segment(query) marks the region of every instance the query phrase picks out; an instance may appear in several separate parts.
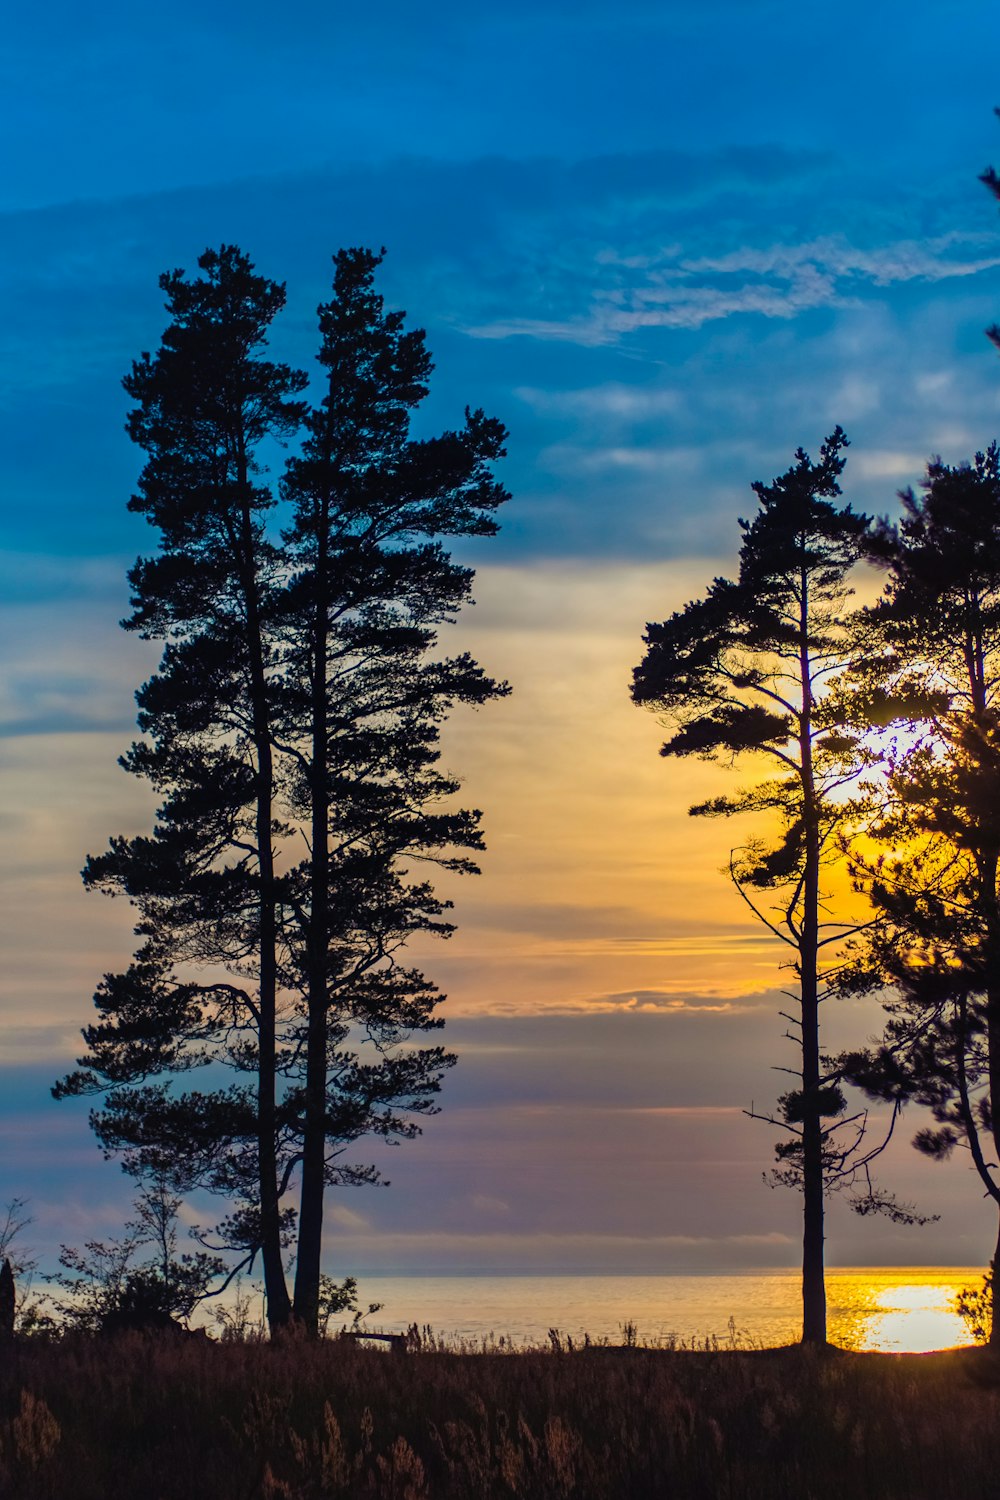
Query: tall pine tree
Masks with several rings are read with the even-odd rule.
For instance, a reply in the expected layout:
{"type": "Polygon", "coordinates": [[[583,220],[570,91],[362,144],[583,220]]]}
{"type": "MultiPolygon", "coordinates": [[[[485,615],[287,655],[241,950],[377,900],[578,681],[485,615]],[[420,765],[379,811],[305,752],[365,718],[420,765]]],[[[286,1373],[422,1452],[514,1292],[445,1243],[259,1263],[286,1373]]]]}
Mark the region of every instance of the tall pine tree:
{"type": "Polygon", "coordinates": [[[780,1180],[799,1186],[803,1195],[803,1342],[825,1344],[824,1195],[829,1186],[852,1177],[866,1162],[855,1131],[843,1147],[834,1134],[846,1104],[836,1075],[824,1068],[820,1047],[820,1006],[826,992],[823,953],[841,943],[847,926],[822,919],[822,871],[846,812],[836,792],[855,774],[858,738],[845,731],[833,699],[823,688],[851,659],[844,615],[850,599],[849,575],[861,555],[868,519],[837,503],[846,437],[838,427],[823,446],[816,464],[800,449],[791,468],[769,485],[754,483],[760,509],[752,520],[740,522],[743,533],[737,581],[718,577],[704,596],[664,622],[647,626],[645,656],[633,677],[633,701],[665,715],[672,731],[661,754],[771,765],[774,774],[732,796],[719,797],[690,809],[695,815],[765,814],[776,828],[774,836],[752,841],[731,857],[732,876],[741,895],[765,926],[788,948],[794,975],[800,1086],[779,1100],[780,1119],[792,1136],[777,1146],[780,1180]],[[773,893],[767,909],[760,905],[763,892],[773,893]]]}
{"type": "Polygon", "coordinates": [[[270,1321],[279,1327],[292,1312],[282,1262],[276,1085],[278,899],[274,849],[277,787],[272,742],[273,619],[279,566],[263,520],[274,498],[263,480],[262,448],[295,432],[302,418],[305,376],[263,356],[269,326],[284,304],[284,287],[258,275],[238,248],[226,245],[199,258],[202,275],[189,280],[178,270],[160,278],[171,320],[156,355],[143,354],[123,383],[135,403],[127,431],[148,457],[130,507],[159,531],[159,553],[136,563],[130,574],[133,612],[124,627],[166,643],[160,669],[138,693],[139,726],[145,735],[122,760],[127,771],[148,781],[163,799],[152,838],[114,839],[107,854],[89,859],[83,876],[88,887],[126,894],[138,908],[141,946],[126,973],[106,976],[95,998],[102,1020],[84,1032],[90,1051],[61,1092],[112,1088],[93,1123],[106,1149],[125,1151],[125,1163],[139,1175],[170,1170],[185,1189],[200,1183],[236,1195],[241,1207],[229,1228],[247,1254],[261,1253],[270,1321]],[[181,1073],[221,1051],[250,1076],[247,1083],[179,1098],[148,1077],[167,1071],[181,1073]]]}
{"type": "Polygon", "coordinates": [[[297,813],[310,824],[309,856],[297,872],[302,894],[292,908],[299,925],[293,948],[305,1003],[302,1171],[295,1286],[295,1315],[310,1331],[317,1326],[324,1191],[338,1177],[330,1146],[338,1140],[337,1047],[353,1024],[388,1050],[371,1084],[405,1090],[411,1111],[435,1088],[444,1059],[440,1048],[392,1050],[405,1033],[430,1028],[439,997],[421,973],[403,964],[403,948],[414,932],[450,933],[445,906],[422,871],[431,863],[454,870],[475,870],[465,851],[482,847],[478,812],[452,808],[458,782],[438,767],[440,724],[456,703],[480,704],[507,690],[487,677],[470,657],[440,658],[434,654],[438,631],[470,597],[472,570],[454,563],[436,537],[494,534],[494,511],[507,497],[489,467],[503,452],[504,431],[498,422],[467,411],[463,429],[420,441],[410,435],[411,415],[426,395],[431,366],[422,331],[406,331],[403,313],[387,311],[373,281],[381,256],[358,248],[337,254],[332,298],[319,311],[326,393],[309,415],[303,453],[289,463],[283,488],[295,516],[286,540],[296,574],[289,591],[281,743],[293,773],[292,796],[297,813]]]}

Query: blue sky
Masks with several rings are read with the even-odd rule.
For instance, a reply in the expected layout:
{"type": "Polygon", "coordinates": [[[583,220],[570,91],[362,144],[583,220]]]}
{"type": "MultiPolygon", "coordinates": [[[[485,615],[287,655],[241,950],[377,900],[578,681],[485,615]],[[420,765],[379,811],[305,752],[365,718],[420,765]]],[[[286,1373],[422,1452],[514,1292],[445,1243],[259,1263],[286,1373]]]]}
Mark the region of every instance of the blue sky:
{"type": "MultiPolygon", "coordinates": [[[[502,417],[512,433],[502,476],[513,494],[500,538],[467,551],[480,570],[479,605],[455,633],[516,690],[510,701],[455,722],[447,752],[485,816],[489,848],[482,878],[457,891],[459,934],[424,962],[447,990],[461,1062],[423,1142],[394,1154],[392,1190],[335,1201],[330,1267],[645,1269],[794,1263],[798,1203],[761,1187],[772,1138],[739,1111],[775,1092],[777,955],[745,919],[721,875],[726,831],[689,824],[685,807],[707,793],[703,767],[668,771],[657,758],[658,726],[626,701],[644,621],[665,616],[733,561],[753,479],[768,479],[841,422],[851,439],[845,490],[859,507],[886,512],[932,452],[956,462],[990,441],[1000,426],[1000,367],[982,329],[1000,315],[1000,220],[976,175],[1000,150],[994,107],[995,8],[983,0],[957,0],[937,15],[902,2],[806,6],[783,0],[461,6],[227,4],[24,9],[8,18],[0,79],[9,152],[0,184],[0,749],[4,971],[0,978],[8,1136],[31,1138],[31,1154],[0,1152],[0,1194],[30,1193],[43,1243],[113,1230],[127,1190],[89,1141],[79,1108],[47,1105],[42,1082],[71,1060],[96,978],[130,951],[128,911],[83,895],[77,875],[85,853],[148,822],[150,802],[114,765],[133,728],[132,692],[154,659],[115,627],[126,606],[125,569],[148,538],[125,507],[139,464],[123,433],[122,373],[164,326],[157,274],[232,240],[290,289],[275,352],[308,367],[333,252],[343,244],[386,245],[383,291],[426,329],[436,363],[427,429],[457,422],[466,402],[502,417]]],[[[905,1191],[944,1213],[940,1226],[906,1236],[833,1213],[833,1261],[986,1261],[990,1218],[958,1168],[932,1170],[901,1150],[893,1169],[905,1191]]],[[[877,1018],[843,1012],[834,1024],[856,1040],[877,1018]]]]}
{"type": "Polygon", "coordinates": [[[391,0],[377,8],[300,3],[279,14],[261,3],[172,6],[169,13],[115,2],[96,8],[22,8],[7,21],[3,95],[25,145],[9,165],[4,200],[14,209],[220,182],[263,172],[291,173],[332,163],[385,161],[404,153],[440,160],[554,156],[575,159],[659,149],[773,145],[926,165],[952,159],[952,148],[974,153],[979,139],[969,106],[976,97],[991,102],[993,14],[984,0],[958,0],[936,16],[899,0],[806,7],[779,0],[704,0],[700,3],[588,0],[509,4],[492,8],[436,3],[422,9],[391,0]]]}

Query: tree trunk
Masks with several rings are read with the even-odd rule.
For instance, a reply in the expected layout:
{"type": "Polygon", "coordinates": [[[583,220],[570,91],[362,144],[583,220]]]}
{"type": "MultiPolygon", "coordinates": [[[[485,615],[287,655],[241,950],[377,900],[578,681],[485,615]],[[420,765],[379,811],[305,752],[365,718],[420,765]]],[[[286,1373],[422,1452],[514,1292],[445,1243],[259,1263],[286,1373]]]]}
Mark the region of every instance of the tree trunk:
{"type": "MultiPolygon", "coordinates": [[[[991,986],[987,996],[987,1032],[989,1093],[994,1149],[1000,1160],[1000,994],[991,986]]],[[[998,1227],[998,1238],[991,1264],[993,1276],[992,1287],[992,1316],[989,1343],[1000,1349],[1000,1289],[997,1284],[1000,1279],[1000,1227],[998,1227]]],[[[998,1191],[994,1174],[987,1169],[986,1186],[999,1210],[998,1191]]]]}
{"type": "Polygon", "coordinates": [[[1000,1225],[998,1225],[998,1237],[991,1265],[991,1288],[990,1329],[988,1341],[990,1347],[996,1350],[1000,1350],[1000,1287],[998,1283],[1000,1279],[1000,1225]]]}
{"type": "Polygon", "coordinates": [[[827,1339],[825,1278],[824,1191],[822,1154],[822,1128],[820,1116],[808,1109],[803,1124],[803,1259],[802,1282],[803,1318],[802,1343],[825,1344],[827,1339]]]}
{"type": "Polygon", "coordinates": [[[277,1191],[276,1118],[276,927],[273,889],[274,877],[271,841],[271,776],[270,747],[259,768],[261,790],[258,795],[257,828],[261,890],[260,933],[260,1013],[258,1067],[258,1136],[261,1243],[268,1320],[272,1332],[288,1324],[292,1312],[283,1267],[280,1237],[280,1210],[277,1191]]]}
{"type": "Polygon", "coordinates": [[[800,950],[802,1045],[802,1080],[804,1100],[802,1145],[803,1199],[803,1342],[825,1344],[827,1339],[824,1257],[824,1211],[823,1132],[817,1097],[821,1080],[820,1065],[817,945],[819,856],[817,835],[813,829],[812,837],[806,837],[816,848],[809,850],[804,893],[803,939],[800,950]]]}
{"type": "MultiPolygon", "coordinates": [[[[997,878],[1000,865],[1000,850],[989,846],[979,857],[980,892],[986,921],[989,978],[986,991],[986,1031],[990,1118],[995,1159],[1000,1160],[1000,912],[997,893],[997,878]]],[[[997,1283],[1000,1272],[1000,1226],[992,1263],[992,1310],[989,1343],[1000,1349],[1000,1293],[997,1283]]],[[[977,1168],[988,1192],[999,1209],[998,1186],[994,1175],[982,1160],[981,1153],[975,1153],[977,1168]]]]}
{"type": "Polygon", "coordinates": [[[799,669],[801,678],[800,759],[805,845],[802,898],[802,917],[798,943],[801,1013],[803,1119],[802,1124],[803,1254],[802,1279],[803,1321],[802,1343],[813,1344],[827,1343],[824,1255],[824,1188],[822,1119],[819,1111],[820,1063],[818,950],[819,928],[820,833],[813,762],[812,731],[812,672],[808,640],[809,610],[808,580],[804,570],[801,576],[799,669]]]}
{"type": "Polygon", "coordinates": [[[272,836],[274,784],[271,731],[256,572],[253,562],[253,534],[249,509],[244,509],[241,519],[242,580],[245,602],[254,746],[257,762],[255,823],[259,878],[259,992],[257,1110],[261,1250],[268,1318],[271,1334],[290,1323],[291,1309],[282,1260],[277,1174],[276,1047],[277,978],[276,945],[277,937],[272,836]]]}
{"type": "Polygon", "coordinates": [[[324,505],[317,539],[316,594],[313,630],[311,733],[312,744],[310,914],[308,941],[308,1011],[305,1112],[300,1205],[294,1298],[295,1317],[311,1336],[318,1333],[326,1147],[328,1012],[329,878],[329,829],[327,691],[328,622],[327,617],[327,519],[324,505]]]}

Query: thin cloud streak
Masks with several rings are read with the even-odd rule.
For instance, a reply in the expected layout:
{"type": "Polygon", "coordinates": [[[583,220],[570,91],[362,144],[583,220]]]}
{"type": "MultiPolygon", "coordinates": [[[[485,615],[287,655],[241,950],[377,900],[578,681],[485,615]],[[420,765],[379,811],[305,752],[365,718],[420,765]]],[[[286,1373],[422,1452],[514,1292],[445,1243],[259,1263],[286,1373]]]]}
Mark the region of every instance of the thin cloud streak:
{"type": "Polygon", "coordinates": [[[677,245],[661,256],[598,256],[598,283],[608,270],[618,270],[617,286],[596,288],[589,310],[565,321],[521,317],[465,327],[471,338],[498,339],[523,336],[572,342],[589,347],[613,342],[640,329],[670,328],[696,330],[709,322],[749,314],[787,321],[810,309],[860,307],[865,290],[918,280],[932,283],[979,275],[1000,265],[1000,254],[961,258],[964,250],[997,237],[950,234],[925,243],[902,241],[871,251],[831,238],[759,249],[747,247],[717,255],[685,256],[677,245]]]}

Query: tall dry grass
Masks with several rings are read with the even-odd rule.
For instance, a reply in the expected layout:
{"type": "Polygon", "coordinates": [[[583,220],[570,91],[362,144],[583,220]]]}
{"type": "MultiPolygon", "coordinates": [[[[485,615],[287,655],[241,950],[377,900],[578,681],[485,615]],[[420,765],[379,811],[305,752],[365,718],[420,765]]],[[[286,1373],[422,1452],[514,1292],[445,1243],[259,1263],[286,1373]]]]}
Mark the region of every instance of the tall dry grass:
{"type": "Polygon", "coordinates": [[[400,1357],[344,1343],[253,1345],[151,1341],[134,1335],[111,1344],[82,1338],[6,1347],[0,1372],[0,1495],[18,1500],[318,1500],[375,1497],[385,1500],[725,1500],[953,1500],[1000,1494],[1000,1394],[983,1350],[932,1356],[810,1356],[808,1352],[609,1351],[457,1354],[430,1347],[400,1357]]]}

